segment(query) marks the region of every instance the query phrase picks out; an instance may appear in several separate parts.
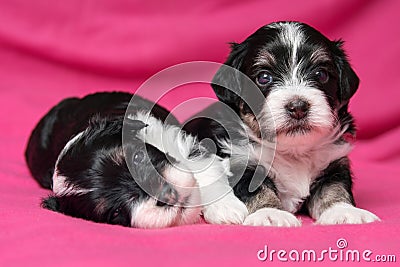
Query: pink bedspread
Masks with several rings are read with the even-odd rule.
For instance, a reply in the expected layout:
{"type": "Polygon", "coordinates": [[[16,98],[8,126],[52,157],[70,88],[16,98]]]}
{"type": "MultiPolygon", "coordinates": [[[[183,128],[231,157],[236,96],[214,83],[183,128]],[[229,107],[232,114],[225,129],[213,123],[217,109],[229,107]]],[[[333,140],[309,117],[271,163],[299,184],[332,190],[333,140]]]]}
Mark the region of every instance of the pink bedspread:
{"type": "MultiPolygon", "coordinates": [[[[233,0],[211,1],[152,1],[74,0],[62,1],[40,0],[0,0],[0,112],[1,116],[0,149],[0,266],[239,266],[285,264],[274,255],[263,262],[257,258],[257,252],[267,246],[269,250],[286,250],[280,256],[289,260],[289,251],[315,250],[319,258],[324,249],[338,250],[336,261],[326,253],[323,262],[326,266],[342,266],[347,250],[356,250],[361,253],[360,262],[351,262],[346,265],[366,266],[362,254],[373,261],[380,255],[395,255],[400,262],[400,126],[400,77],[399,72],[400,50],[400,2],[396,0],[388,1],[283,1],[249,1],[233,0]],[[375,213],[382,218],[382,222],[365,225],[315,226],[305,217],[301,228],[277,228],[209,225],[203,224],[158,230],[133,229],[89,222],[45,210],[39,207],[40,198],[47,195],[48,191],[41,189],[31,177],[24,162],[23,153],[29,133],[42,115],[62,98],[106,90],[133,91],[150,76],[168,66],[192,60],[205,60],[223,62],[229,51],[227,41],[241,41],[259,27],[275,20],[298,20],[310,23],[332,39],[344,38],[353,65],[361,79],[361,87],[350,105],[359,125],[358,143],[351,156],[355,175],[355,198],[359,206],[375,213]],[[347,241],[347,248],[338,249],[337,241],[340,237],[347,241]]],[[[177,89],[163,99],[160,103],[170,109],[187,99],[203,96],[215,98],[210,88],[204,85],[192,90],[177,89]]],[[[196,105],[189,111],[176,114],[181,121],[202,107],[196,105]]],[[[296,266],[310,264],[300,259],[296,266]]]]}

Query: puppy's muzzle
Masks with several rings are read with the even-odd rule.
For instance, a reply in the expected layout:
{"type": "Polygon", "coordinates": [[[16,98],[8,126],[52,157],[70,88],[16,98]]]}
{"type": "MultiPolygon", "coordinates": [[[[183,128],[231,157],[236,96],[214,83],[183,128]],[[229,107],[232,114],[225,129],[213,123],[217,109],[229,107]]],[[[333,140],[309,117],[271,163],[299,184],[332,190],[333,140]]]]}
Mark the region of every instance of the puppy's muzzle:
{"type": "Polygon", "coordinates": [[[157,206],[163,206],[167,205],[172,206],[186,206],[189,204],[196,204],[187,202],[191,202],[193,196],[198,194],[198,190],[197,183],[192,173],[186,170],[179,168],[176,166],[168,166],[163,172],[164,182],[161,187],[156,197],[157,201],[157,206]]]}
{"type": "Polygon", "coordinates": [[[300,120],[306,117],[308,112],[310,108],[310,104],[306,101],[302,99],[298,98],[297,98],[293,100],[292,100],[288,103],[285,106],[286,111],[289,116],[294,119],[300,120]]]}

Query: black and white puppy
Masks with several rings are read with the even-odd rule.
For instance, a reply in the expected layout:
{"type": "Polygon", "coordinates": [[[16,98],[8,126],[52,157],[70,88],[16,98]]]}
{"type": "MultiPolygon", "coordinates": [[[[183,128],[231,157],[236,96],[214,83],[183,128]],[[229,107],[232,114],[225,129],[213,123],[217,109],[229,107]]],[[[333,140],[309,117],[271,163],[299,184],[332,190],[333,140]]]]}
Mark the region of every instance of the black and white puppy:
{"type": "Polygon", "coordinates": [[[218,153],[222,156],[230,156],[234,192],[246,205],[250,214],[243,222],[247,225],[299,226],[301,222],[292,214],[305,210],[319,224],[369,223],[380,219],[369,211],[356,208],[352,192],[352,176],[348,156],[352,146],[350,141],[355,135],[355,128],[352,115],[348,112],[348,103],[358,88],[359,79],[351,67],[343,50],[343,41],[331,41],[315,29],[305,24],[297,22],[278,22],[263,26],[241,43],[233,43],[231,52],[225,64],[238,71],[233,72],[222,66],[213,79],[213,88],[220,101],[195,116],[202,117],[188,121],[185,127],[187,131],[198,135],[200,139],[211,138],[218,144],[218,153]],[[261,97],[249,95],[251,84],[261,97]],[[238,118],[223,110],[224,104],[238,118]],[[250,99],[251,105],[245,99],[250,99]],[[244,171],[240,171],[244,164],[244,171]]]}
{"type": "Polygon", "coordinates": [[[228,161],[205,151],[195,138],[182,132],[176,119],[166,110],[160,106],[137,96],[127,93],[94,93],[83,98],[69,98],[62,101],[50,110],[40,121],[31,134],[25,154],[28,166],[33,176],[42,186],[53,190],[53,194],[42,201],[42,206],[48,209],[92,221],[141,228],[158,228],[195,223],[200,219],[201,210],[206,221],[212,223],[237,223],[242,221],[247,214],[246,206],[230,192],[227,178],[230,173],[228,161]],[[214,203],[202,207],[207,201],[214,203]],[[218,197],[219,201],[210,201],[218,197]],[[123,130],[125,134],[123,143],[123,130]],[[128,113],[124,120],[128,108],[128,113]]]}

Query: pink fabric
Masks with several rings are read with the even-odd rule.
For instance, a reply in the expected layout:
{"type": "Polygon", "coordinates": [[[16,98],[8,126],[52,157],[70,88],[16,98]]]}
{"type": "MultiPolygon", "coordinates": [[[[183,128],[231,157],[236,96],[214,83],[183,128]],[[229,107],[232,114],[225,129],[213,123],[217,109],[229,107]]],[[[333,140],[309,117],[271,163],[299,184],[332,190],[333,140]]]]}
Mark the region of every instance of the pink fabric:
{"type": "MultiPolygon", "coordinates": [[[[144,266],[168,266],[173,264],[180,266],[244,266],[260,264],[280,264],[278,260],[261,263],[257,258],[257,251],[268,245],[270,249],[313,249],[319,251],[330,248],[337,249],[336,242],[338,238],[346,238],[349,249],[371,250],[374,254],[398,254],[400,249],[399,167],[400,161],[400,119],[398,62],[400,58],[400,1],[345,1],[249,1],[233,0],[211,1],[166,1],[98,0],[94,1],[2,0],[0,4],[0,112],[1,116],[0,151],[0,266],[144,266]],[[314,226],[310,219],[304,218],[304,226],[296,229],[213,225],[202,224],[158,230],[133,229],[94,223],[47,211],[39,207],[40,198],[47,195],[48,191],[41,189],[30,176],[24,162],[23,153],[29,133],[42,115],[62,98],[106,90],[123,90],[132,92],[149,77],[165,67],[192,60],[205,60],[223,62],[229,51],[227,41],[241,41],[259,27],[274,20],[298,20],[310,23],[332,39],[343,38],[352,63],[361,79],[360,89],[352,101],[351,109],[357,119],[359,128],[358,143],[351,156],[355,175],[355,197],[359,206],[375,213],[382,218],[382,222],[365,225],[314,226]]],[[[201,96],[215,97],[208,85],[190,90],[177,89],[160,101],[166,108],[172,108],[185,100],[201,96]]],[[[182,120],[202,107],[193,107],[191,111],[175,114],[182,120]]],[[[340,266],[341,263],[324,260],[325,266],[340,266]]],[[[361,266],[365,263],[352,263],[361,266]]]]}

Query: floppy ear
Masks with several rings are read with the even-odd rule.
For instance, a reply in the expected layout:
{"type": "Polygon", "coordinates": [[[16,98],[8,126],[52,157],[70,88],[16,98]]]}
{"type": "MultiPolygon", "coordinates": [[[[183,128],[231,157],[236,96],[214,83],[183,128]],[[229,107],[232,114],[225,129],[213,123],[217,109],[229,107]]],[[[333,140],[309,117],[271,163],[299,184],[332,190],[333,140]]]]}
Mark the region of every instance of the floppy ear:
{"type": "Polygon", "coordinates": [[[335,63],[339,73],[339,86],[338,97],[340,102],[348,102],[350,98],[354,95],[358,88],[359,84],[359,78],[351,67],[349,63],[346,55],[343,49],[343,41],[339,40],[334,42],[335,48],[335,63]]]}
{"type": "Polygon", "coordinates": [[[212,84],[213,89],[217,96],[220,101],[226,104],[231,107],[235,110],[237,109],[240,91],[240,81],[239,70],[242,66],[243,60],[247,52],[248,46],[246,42],[239,44],[235,43],[231,43],[231,52],[228,58],[224,64],[228,66],[223,66],[218,70],[213,79],[212,84]],[[236,70],[232,70],[233,67],[236,70]]]}

